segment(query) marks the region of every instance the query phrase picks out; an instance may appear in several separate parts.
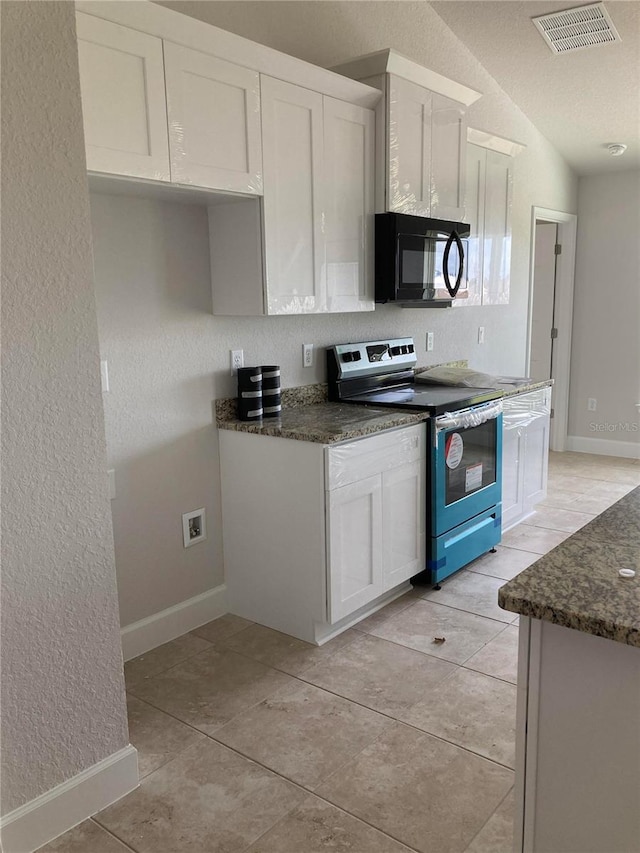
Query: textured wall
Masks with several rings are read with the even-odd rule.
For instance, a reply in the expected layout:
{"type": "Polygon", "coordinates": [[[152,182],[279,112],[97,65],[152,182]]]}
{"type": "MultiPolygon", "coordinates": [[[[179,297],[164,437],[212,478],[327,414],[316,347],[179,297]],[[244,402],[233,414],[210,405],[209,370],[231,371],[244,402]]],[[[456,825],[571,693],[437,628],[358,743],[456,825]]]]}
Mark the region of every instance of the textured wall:
{"type": "Polygon", "coordinates": [[[477,368],[513,374],[523,372],[525,360],[531,205],[575,211],[577,181],[562,159],[513,104],[425,2],[309,2],[177,2],[166,5],[304,59],[327,66],[356,55],[391,46],[431,68],[487,93],[470,110],[471,125],[519,140],[529,147],[516,159],[512,298],[509,306],[447,310],[406,310],[380,305],[374,313],[272,318],[223,318],[210,315],[206,213],[200,207],[94,195],[92,201],[101,354],[109,361],[111,391],[105,398],[109,466],[116,469],[117,498],[112,502],[122,624],[130,624],[223,582],[216,433],[211,427],[211,400],[236,393],[229,372],[229,349],[244,348],[246,364],[280,363],[285,387],[324,381],[323,358],[310,370],[301,367],[301,343],[310,341],[319,349],[334,342],[407,334],[415,335],[422,364],[467,357],[477,368]],[[186,550],[182,548],[180,513],[206,506],[209,540],[186,550]],[[435,331],[435,351],[426,356],[425,331],[435,331]],[[485,326],[486,345],[477,345],[477,326],[485,326]]]}
{"type": "Polygon", "coordinates": [[[127,737],[111,524],[107,490],[104,430],[99,378],[97,331],[92,280],[91,247],[72,3],[2,2],[2,245],[3,253],[2,336],[2,717],[2,814],[9,812],[127,745],[127,737]]]}
{"type": "Polygon", "coordinates": [[[640,172],[634,171],[581,178],[579,182],[577,248],[572,339],[569,435],[613,441],[640,442],[640,431],[625,431],[618,424],[640,424],[640,412],[636,407],[640,399],[640,172]],[[597,412],[588,412],[586,402],[589,397],[597,399],[597,412]],[[590,424],[609,424],[609,427],[593,429],[590,424]]]}

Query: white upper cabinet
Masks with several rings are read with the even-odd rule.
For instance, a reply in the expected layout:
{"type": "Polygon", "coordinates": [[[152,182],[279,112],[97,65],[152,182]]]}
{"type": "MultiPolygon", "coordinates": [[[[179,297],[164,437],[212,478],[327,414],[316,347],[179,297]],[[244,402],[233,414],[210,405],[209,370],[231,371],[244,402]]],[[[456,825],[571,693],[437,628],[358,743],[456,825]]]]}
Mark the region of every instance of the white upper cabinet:
{"type": "Polygon", "coordinates": [[[431,160],[431,117],[432,95],[428,90],[402,78],[389,75],[387,95],[387,162],[386,167],[387,179],[386,186],[387,210],[429,217],[431,208],[430,170],[431,160]]]}
{"type": "Polygon", "coordinates": [[[386,131],[379,138],[381,154],[378,160],[379,185],[376,209],[457,221],[465,221],[466,121],[466,107],[480,97],[480,93],[429,70],[389,49],[336,66],[333,70],[380,88],[385,94],[385,102],[380,114],[386,131]]]}
{"type": "Polygon", "coordinates": [[[169,181],[170,177],[162,43],[161,39],[108,21],[78,12],[76,17],[80,76],[87,162],[87,168],[92,171],[169,181]]]}
{"type": "MultiPolygon", "coordinates": [[[[468,242],[467,263],[469,298],[464,302],[468,305],[490,305],[505,304],[509,303],[511,250],[511,230],[514,157],[513,155],[468,142],[467,149],[466,209],[471,232],[468,242]]],[[[505,146],[517,151],[523,146],[503,140],[505,146]]]]}
{"type": "Polygon", "coordinates": [[[430,91],[417,84],[391,74],[388,76],[387,143],[387,209],[390,211],[456,221],[463,221],[465,214],[466,130],[466,107],[450,98],[430,91]]]}
{"type": "Polygon", "coordinates": [[[431,217],[444,220],[465,221],[466,153],[466,140],[467,132],[466,109],[464,105],[442,95],[434,93],[432,99],[431,122],[431,164],[430,168],[431,186],[431,217]]]}
{"type": "Polygon", "coordinates": [[[372,111],[328,97],[293,84],[263,76],[261,80],[264,190],[264,245],[266,276],[266,310],[268,314],[291,314],[374,310],[373,291],[372,237],[374,201],[374,115],[372,111]]]}
{"type": "Polygon", "coordinates": [[[483,287],[483,304],[493,305],[509,303],[511,252],[511,227],[513,172],[513,157],[487,149],[486,160],[484,218],[483,287]]]}
{"type": "MultiPolygon", "coordinates": [[[[130,178],[144,178],[171,183],[174,195],[200,200],[209,210],[213,313],[245,316],[373,311],[373,216],[375,208],[375,111],[380,91],[149,2],[122,3],[76,0],[80,70],[88,170],[130,178]]],[[[137,181],[135,193],[155,195],[159,188],[137,181]]]]}
{"type": "Polygon", "coordinates": [[[486,149],[476,145],[468,144],[467,149],[466,193],[466,221],[470,226],[470,235],[467,241],[467,249],[466,260],[468,297],[463,303],[467,305],[482,305],[483,269],[484,213],[486,161],[486,149]]]}
{"type": "Polygon", "coordinates": [[[322,222],[323,202],[323,95],[289,83],[262,76],[263,155],[264,181],[264,218],[267,314],[316,313],[323,310],[326,299],[322,222]]]}
{"type": "Polygon", "coordinates": [[[164,49],[172,181],[234,192],[262,194],[262,153],[260,115],[260,80],[257,72],[171,42],[165,42],[164,49]]]}
{"type": "Polygon", "coordinates": [[[374,140],[375,120],[374,111],[324,96],[323,103],[324,133],[324,187],[325,205],[324,228],[326,273],[327,311],[345,311],[375,310],[372,291],[373,273],[374,155],[374,140]]]}

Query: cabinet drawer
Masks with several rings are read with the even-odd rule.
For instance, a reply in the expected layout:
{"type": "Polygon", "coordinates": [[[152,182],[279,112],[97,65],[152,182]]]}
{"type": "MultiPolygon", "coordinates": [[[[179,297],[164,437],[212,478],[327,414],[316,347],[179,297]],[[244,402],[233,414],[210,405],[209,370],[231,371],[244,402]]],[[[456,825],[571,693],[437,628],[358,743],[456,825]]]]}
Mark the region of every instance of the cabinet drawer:
{"type": "Polygon", "coordinates": [[[527,422],[538,416],[545,416],[550,414],[551,396],[551,387],[547,387],[512,396],[504,400],[503,406],[504,422],[505,428],[518,424],[522,421],[527,422]]]}
{"type": "Polygon", "coordinates": [[[325,457],[325,481],[327,490],[332,490],[367,477],[387,471],[424,457],[426,452],[426,434],[425,423],[386,432],[328,448],[325,457]]]}

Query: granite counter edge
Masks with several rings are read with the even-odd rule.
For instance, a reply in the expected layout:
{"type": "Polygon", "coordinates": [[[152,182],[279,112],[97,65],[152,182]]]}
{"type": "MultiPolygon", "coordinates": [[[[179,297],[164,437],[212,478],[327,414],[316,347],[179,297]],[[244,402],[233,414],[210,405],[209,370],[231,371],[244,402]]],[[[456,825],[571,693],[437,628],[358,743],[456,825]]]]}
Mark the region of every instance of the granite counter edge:
{"type": "Polygon", "coordinates": [[[498,590],[498,601],[500,608],[513,613],[547,622],[632,646],[640,647],[640,630],[630,626],[620,625],[613,621],[587,616],[561,608],[557,608],[535,602],[528,598],[510,595],[504,592],[504,586],[498,590]]]}

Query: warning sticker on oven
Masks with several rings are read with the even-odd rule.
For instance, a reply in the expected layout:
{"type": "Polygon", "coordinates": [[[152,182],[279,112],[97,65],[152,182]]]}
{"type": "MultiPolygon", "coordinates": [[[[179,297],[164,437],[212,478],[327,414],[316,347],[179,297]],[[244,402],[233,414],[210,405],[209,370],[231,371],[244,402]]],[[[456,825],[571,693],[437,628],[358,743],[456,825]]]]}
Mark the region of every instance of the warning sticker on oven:
{"type": "Polygon", "coordinates": [[[483,467],[482,463],[477,463],[467,467],[465,475],[465,492],[470,492],[481,487],[482,485],[482,479],[483,467]]]}
{"type": "Polygon", "coordinates": [[[462,459],[464,447],[462,436],[458,433],[452,433],[447,439],[445,443],[445,457],[446,465],[451,469],[457,468],[462,459]]]}

